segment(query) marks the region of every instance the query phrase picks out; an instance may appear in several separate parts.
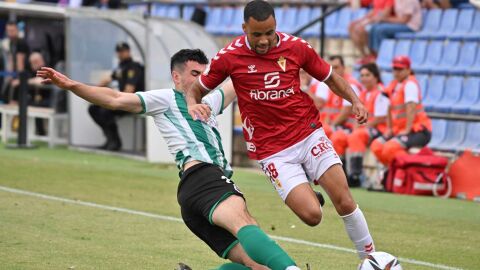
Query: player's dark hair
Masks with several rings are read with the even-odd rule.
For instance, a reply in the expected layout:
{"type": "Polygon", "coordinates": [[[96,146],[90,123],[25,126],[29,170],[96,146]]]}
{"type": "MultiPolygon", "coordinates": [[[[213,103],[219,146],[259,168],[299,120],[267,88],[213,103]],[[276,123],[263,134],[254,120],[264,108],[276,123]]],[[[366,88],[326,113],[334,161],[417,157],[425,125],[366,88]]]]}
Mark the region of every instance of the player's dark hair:
{"type": "Polygon", "coordinates": [[[360,72],[363,69],[365,69],[372,73],[375,78],[376,78],[378,82],[382,83],[380,72],[379,68],[378,67],[375,63],[368,63],[366,64],[365,64],[360,67],[360,72]]]}
{"type": "Polygon", "coordinates": [[[257,21],[263,21],[267,20],[271,15],[275,19],[275,15],[273,7],[267,2],[262,0],[253,0],[246,5],[244,9],[244,22],[248,22],[249,18],[251,17],[255,19],[257,21]]]}
{"type": "Polygon", "coordinates": [[[329,57],[329,61],[338,60],[339,60],[342,66],[345,66],[343,57],[340,55],[333,55],[329,57]]]}
{"type": "Polygon", "coordinates": [[[10,21],[7,21],[6,25],[9,26],[17,26],[17,22],[13,20],[8,20],[10,21]]]}
{"type": "Polygon", "coordinates": [[[207,64],[209,63],[208,59],[203,51],[199,49],[183,49],[175,53],[171,58],[171,71],[172,71],[176,68],[183,68],[185,64],[189,61],[194,61],[199,63],[200,64],[207,64]]]}

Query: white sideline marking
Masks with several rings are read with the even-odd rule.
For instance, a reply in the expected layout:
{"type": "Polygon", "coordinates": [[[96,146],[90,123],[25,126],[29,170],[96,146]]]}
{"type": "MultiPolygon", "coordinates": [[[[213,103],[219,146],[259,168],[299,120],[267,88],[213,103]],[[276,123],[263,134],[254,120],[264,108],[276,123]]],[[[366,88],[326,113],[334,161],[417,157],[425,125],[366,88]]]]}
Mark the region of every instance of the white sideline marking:
{"type": "MultiPolygon", "coordinates": [[[[179,222],[183,222],[183,220],[179,218],[145,212],[110,206],[76,200],[69,199],[33,192],[16,189],[3,186],[0,186],[1,191],[30,196],[49,200],[58,201],[71,204],[75,204],[102,209],[120,212],[148,217],[163,220],[179,222]]],[[[333,245],[313,242],[292,238],[272,235],[268,235],[273,239],[281,241],[304,245],[334,250],[351,253],[356,253],[354,249],[345,248],[333,245]]],[[[400,262],[429,267],[437,269],[454,270],[462,270],[464,269],[443,265],[420,261],[412,259],[404,258],[399,257],[400,262]]]]}

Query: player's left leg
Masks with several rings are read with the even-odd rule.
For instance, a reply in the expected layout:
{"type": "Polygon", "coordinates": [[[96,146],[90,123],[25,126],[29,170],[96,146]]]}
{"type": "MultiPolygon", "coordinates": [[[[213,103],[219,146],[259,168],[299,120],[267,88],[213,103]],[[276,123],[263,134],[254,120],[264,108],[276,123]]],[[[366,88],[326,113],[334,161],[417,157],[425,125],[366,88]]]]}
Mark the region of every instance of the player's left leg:
{"type": "Polygon", "coordinates": [[[370,234],[366,220],[362,212],[351,195],[344,172],[339,164],[335,164],[328,169],[320,178],[319,182],[330,198],[337,212],[343,219],[347,233],[354,244],[360,258],[363,258],[375,250],[372,237],[370,234]]]}
{"type": "Polygon", "coordinates": [[[316,179],[330,198],[337,212],[343,219],[347,233],[354,244],[360,258],[363,258],[369,253],[374,251],[373,240],[369,232],[365,218],[362,212],[358,207],[351,194],[348,186],[345,174],[342,168],[340,159],[333,149],[330,142],[323,132],[318,132],[314,138],[312,135],[311,142],[306,142],[302,152],[306,153],[303,165],[306,174],[312,179],[316,179]]]}

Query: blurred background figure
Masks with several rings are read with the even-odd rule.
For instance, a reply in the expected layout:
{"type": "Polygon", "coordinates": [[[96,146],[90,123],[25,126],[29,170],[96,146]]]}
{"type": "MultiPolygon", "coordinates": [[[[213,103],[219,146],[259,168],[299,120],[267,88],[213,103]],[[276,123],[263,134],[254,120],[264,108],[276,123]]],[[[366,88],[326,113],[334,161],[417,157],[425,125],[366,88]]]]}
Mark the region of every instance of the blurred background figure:
{"type": "MultiPolygon", "coordinates": [[[[144,71],[144,67],[140,63],[133,61],[130,50],[130,46],[126,42],[121,42],[116,45],[115,49],[117,54],[119,65],[112,73],[110,77],[102,81],[98,86],[107,86],[114,80],[118,82],[118,90],[122,92],[133,93],[139,91],[144,91],[145,86],[144,71]]],[[[116,118],[127,114],[126,112],[109,110],[96,105],[90,105],[89,109],[89,113],[92,118],[101,128],[106,138],[105,143],[98,148],[111,151],[120,151],[122,144],[118,131],[118,127],[116,122],[116,118]]]]}

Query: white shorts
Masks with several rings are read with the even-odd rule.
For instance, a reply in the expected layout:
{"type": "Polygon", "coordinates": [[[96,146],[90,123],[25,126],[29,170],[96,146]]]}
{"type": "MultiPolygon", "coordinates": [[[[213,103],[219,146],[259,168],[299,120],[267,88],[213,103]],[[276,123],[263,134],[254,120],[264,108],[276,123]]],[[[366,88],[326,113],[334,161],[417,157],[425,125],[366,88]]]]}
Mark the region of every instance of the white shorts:
{"type": "Polygon", "coordinates": [[[311,182],[317,185],[321,176],[332,166],[336,164],[343,164],[335,151],[331,142],[325,134],[323,127],[313,132],[311,135],[300,142],[267,158],[258,161],[266,175],[270,178],[271,182],[279,194],[281,198],[285,201],[290,191],[299,184],[311,182]]]}

